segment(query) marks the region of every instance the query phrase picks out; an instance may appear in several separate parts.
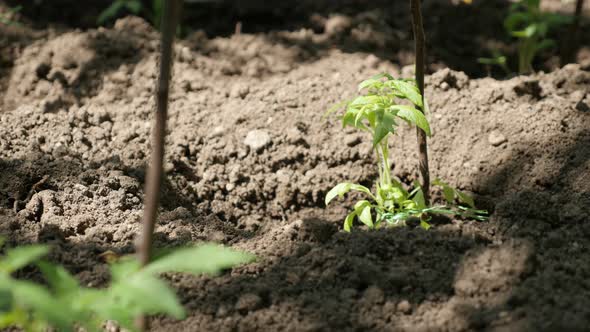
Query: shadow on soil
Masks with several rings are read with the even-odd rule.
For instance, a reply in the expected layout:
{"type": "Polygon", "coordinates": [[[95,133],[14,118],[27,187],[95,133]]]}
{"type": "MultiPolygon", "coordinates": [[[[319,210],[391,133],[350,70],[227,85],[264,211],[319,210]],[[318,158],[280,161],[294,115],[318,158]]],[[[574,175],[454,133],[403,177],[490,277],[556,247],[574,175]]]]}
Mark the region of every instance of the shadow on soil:
{"type": "MultiPolygon", "coordinates": [[[[194,315],[182,323],[158,318],[155,324],[165,330],[197,324],[219,328],[243,327],[248,328],[288,327],[313,329],[364,330],[407,328],[408,317],[416,316],[411,320],[431,319],[432,327],[448,323],[451,329],[483,329],[499,325],[519,330],[579,330],[587,326],[590,309],[588,298],[590,274],[590,252],[586,244],[590,229],[587,219],[590,202],[590,187],[584,168],[590,158],[590,133],[586,131],[579,133],[577,143],[555,155],[515,152],[514,157],[491,177],[482,180],[481,188],[495,203],[495,211],[489,223],[446,224],[430,231],[409,228],[347,234],[338,231],[340,220],[328,220],[310,215],[278,235],[265,238],[266,233],[253,237],[230,228],[220,229],[246,248],[255,243],[257,248],[265,248],[258,263],[238,268],[217,278],[180,276],[171,278],[183,302],[194,315]],[[546,159],[554,157],[558,167],[557,176],[544,183],[544,174],[528,174],[524,166],[536,162],[539,155],[546,159]],[[430,315],[447,307],[452,300],[465,303],[452,308],[449,314],[434,319],[430,315]],[[541,181],[529,188],[523,185],[526,176],[538,176],[541,181]]],[[[57,247],[51,259],[61,263],[86,282],[98,285],[108,281],[108,269],[98,256],[106,250],[115,249],[121,253],[132,253],[132,243],[71,242],[57,226],[32,223],[16,224],[11,213],[3,216],[3,232],[10,237],[18,230],[31,237],[11,238],[10,243],[37,242],[49,243],[57,247]]],[[[32,161],[0,160],[0,200],[5,211],[12,208],[11,194],[16,193],[23,198],[37,179],[49,174],[51,180],[42,189],[59,189],[59,181],[72,181],[85,170],[80,163],[59,159],[55,161],[38,160],[32,161]]],[[[191,208],[190,202],[166,181],[163,210],[171,210],[179,206],[191,208]]],[[[143,171],[104,161],[102,166],[120,169],[143,184],[143,171]]],[[[163,233],[157,236],[159,246],[184,244],[163,233]]],[[[192,219],[193,223],[215,223],[221,221],[192,219]]]]}
{"type": "MultiPolygon", "coordinates": [[[[321,35],[328,29],[341,29],[340,33],[320,40],[295,36],[272,36],[270,42],[301,47],[305,52],[304,62],[319,58],[325,50],[336,48],[348,53],[361,52],[371,52],[380,58],[403,66],[413,63],[413,45],[408,1],[371,1],[369,6],[365,1],[286,1],[269,5],[266,1],[255,0],[251,1],[221,1],[208,3],[186,4],[183,25],[185,33],[203,29],[209,37],[222,36],[226,37],[234,34],[236,23],[240,22],[243,33],[264,34],[274,31],[300,31],[304,29],[321,35]],[[344,15],[346,21],[327,23],[328,19],[335,15],[344,15]],[[326,28],[334,23],[334,27],[326,28]]],[[[503,22],[511,2],[505,0],[475,1],[471,4],[434,0],[425,2],[423,6],[425,27],[427,39],[427,60],[432,71],[445,66],[466,72],[471,77],[483,77],[489,72],[500,77],[504,74],[497,68],[486,68],[477,62],[477,57],[490,57],[495,49],[507,54],[513,54],[515,50],[503,27],[503,22]]],[[[42,28],[49,24],[61,24],[71,27],[91,28],[96,26],[95,17],[111,2],[102,0],[92,1],[81,10],[79,6],[72,6],[70,0],[58,0],[35,3],[24,3],[23,14],[27,19],[42,28]]],[[[536,68],[544,68],[551,54],[547,54],[539,58],[536,68]]],[[[586,36],[587,25],[583,24],[579,36],[586,36]]],[[[581,46],[590,41],[584,37],[581,46]]],[[[146,15],[151,5],[146,2],[146,15]]],[[[555,36],[561,35],[563,31],[556,31],[555,36]]]]}

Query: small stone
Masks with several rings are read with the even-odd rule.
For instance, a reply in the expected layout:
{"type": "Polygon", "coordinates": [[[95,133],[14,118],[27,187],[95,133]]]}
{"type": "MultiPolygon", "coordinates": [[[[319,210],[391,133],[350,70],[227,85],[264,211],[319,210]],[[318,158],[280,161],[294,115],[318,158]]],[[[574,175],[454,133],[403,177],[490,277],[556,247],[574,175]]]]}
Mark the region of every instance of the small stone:
{"type": "Polygon", "coordinates": [[[215,127],[214,127],[210,135],[212,137],[219,137],[223,135],[224,131],[224,127],[222,126],[217,126],[215,127]]]}
{"type": "Polygon", "coordinates": [[[245,145],[249,146],[251,150],[257,151],[257,152],[262,150],[271,143],[271,138],[270,134],[266,131],[262,130],[253,130],[248,132],[243,142],[245,145]]]}
{"type": "Polygon", "coordinates": [[[440,84],[440,88],[444,91],[448,91],[450,88],[449,84],[447,82],[443,82],[440,84]]]}
{"type": "Polygon", "coordinates": [[[384,293],[379,287],[375,286],[369,286],[365,291],[363,296],[365,300],[369,303],[374,304],[382,304],[384,301],[384,293]]]}
{"type": "Polygon", "coordinates": [[[172,173],[174,171],[175,167],[173,163],[171,162],[166,162],[164,165],[164,172],[167,173],[172,173]]]}
{"type": "Polygon", "coordinates": [[[247,313],[255,310],[261,307],[262,303],[262,299],[259,295],[252,293],[246,293],[241,296],[236,303],[235,309],[242,313],[247,313]]]}
{"type": "Polygon", "coordinates": [[[411,313],[412,307],[408,300],[401,300],[397,305],[397,310],[402,313],[407,314],[411,313]]]}
{"type": "Polygon", "coordinates": [[[365,59],[365,63],[368,68],[372,68],[373,69],[377,68],[380,62],[380,59],[376,56],[373,54],[369,54],[365,59]]]}
{"type": "Polygon", "coordinates": [[[331,36],[335,36],[344,33],[348,29],[349,29],[352,23],[351,19],[349,17],[342,15],[333,15],[325,21],[324,30],[326,35],[331,36]]]}
{"type": "Polygon", "coordinates": [[[489,135],[488,138],[488,142],[493,146],[498,146],[507,141],[507,139],[501,132],[497,130],[493,130],[489,135]]]}
{"type": "Polygon", "coordinates": [[[242,85],[234,85],[231,90],[230,93],[230,97],[236,98],[240,97],[239,98],[243,99],[248,95],[250,91],[248,86],[242,85]]]}
{"type": "Polygon", "coordinates": [[[584,91],[580,90],[578,90],[573,92],[569,95],[569,99],[575,104],[576,104],[582,101],[586,95],[584,91]]]}

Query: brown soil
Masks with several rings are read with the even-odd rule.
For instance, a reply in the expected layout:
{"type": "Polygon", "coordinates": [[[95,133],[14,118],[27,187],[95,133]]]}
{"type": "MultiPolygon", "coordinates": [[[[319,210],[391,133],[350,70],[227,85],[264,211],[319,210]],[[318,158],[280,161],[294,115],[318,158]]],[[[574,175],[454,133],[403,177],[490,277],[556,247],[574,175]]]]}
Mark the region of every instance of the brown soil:
{"type": "MultiPolygon", "coordinates": [[[[177,44],[171,103],[164,192],[156,239],[159,247],[211,240],[257,254],[258,261],[214,277],[170,276],[191,316],[180,322],[161,317],[153,319],[154,331],[584,331],[590,324],[590,222],[590,64],[572,64],[556,71],[498,81],[491,78],[471,79],[464,73],[443,68],[426,79],[434,135],[430,142],[432,175],[473,193],[479,206],[491,210],[490,221],[441,220],[429,232],[413,227],[372,231],[340,232],[341,222],[354,197],[325,208],[322,198],[333,185],[344,180],[370,185],[376,177],[369,140],[362,133],[342,129],[335,119],[323,121],[324,111],[335,102],[353,95],[358,81],[380,72],[408,75],[408,69],[369,53],[351,52],[341,47],[318,48],[337,38],[354,38],[353,28],[338,31],[281,31],[210,38],[198,32],[177,44]]],[[[131,17],[118,21],[112,29],[37,32],[15,27],[2,44],[11,46],[1,70],[11,75],[3,81],[3,105],[0,109],[0,230],[12,245],[35,241],[53,244],[52,260],[63,264],[86,285],[98,286],[108,281],[107,266],[98,256],[106,250],[132,253],[142,210],[144,171],[148,158],[158,44],[156,33],[143,20],[131,17]]],[[[394,173],[409,184],[416,176],[416,142],[413,129],[403,128],[392,143],[394,173]]],[[[411,45],[407,35],[400,38],[411,45]]]]}

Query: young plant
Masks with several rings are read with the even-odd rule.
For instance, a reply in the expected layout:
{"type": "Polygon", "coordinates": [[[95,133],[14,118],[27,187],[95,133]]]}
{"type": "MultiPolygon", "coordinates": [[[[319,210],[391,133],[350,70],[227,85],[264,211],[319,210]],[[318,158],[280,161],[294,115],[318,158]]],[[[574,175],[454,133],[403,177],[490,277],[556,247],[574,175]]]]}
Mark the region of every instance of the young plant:
{"type": "Polygon", "coordinates": [[[537,54],[541,51],[555,46],[555,41],[547,37],[549,31],[554,28],[567,23],[571,20],[569,17],[552,13],[542,12],[540,8],[540,0],[521,0],[511,5],[508,16],[504,22],[504,27],[511,36],[518,38],[518,63],[519,73],[524,74],[533,72],[532,62],[537,54]]]}
{"type": "Polygon", "coordinates": [[[179,302],[174,291],[158,276],[164,272],[183,272],[197,274],[215,274],[224,269],[253,260],[253,256],[216,245],[206,244],[200,246],[173,250],[142,268],[137,260],[122,258],[111,265],[112,283],[105,289],[95,289],[82,287],[72,275],[62,267],[39,260],[50,251],[46,246],[36,245],[19,247],[6,250],[5,255],[0,258],[0,329],[16,327],[28,332],[39,332],[51,329],[58,331],[77,331],[81,326],[86,331],[102,331],[102,326],[106,320],[114,320],[122,327],[131,331],[137,331],[134,321],[138,315],[149,314],[166,314],[178,319],[185,318],[185,311],[179,302]],[[42,272],[49,286],[13,278],[10,274],[35,262],[42,272]]]}
{"type": "Polygon", "coordinates": [[[381,74],[359,83],[358,92],[366,90],[366,94],[357,97],[349,102],[341,103],[332,108],[329,113],[338,110],[343,104],[347,104],[342,119],[343,127],[351,126],[371,134],[373,148],[377,157],[378,178],[374,194],[368,187],[348,182],[338,184],[326,194],[325,201],[327,206],[335,197],[342,197],[351,190],[363,193],[367,198],[356,203],[353,209],[344,220],[344,231],[350,231],[356,219],[372,230],[384,225],[395,226],[405,225],[407,220],[413,217],[419,218],[422,228],[430,228],[428,221],[431,214],[465,215],[477,219],[484,218],[485,211],[475,210],[472,198],[460,191],[452,188],[440,180],[435,180],[433,184],[441,186],[447,205],[430,206],[424,198],[422,187],[418,184],[411,190],[407,190],[402,183],[392,177],[389,159],[389,137],[395,134],[399,120],[404,121],[421,129],[430,137],[431,131],[429,124],[425,116],[418,108],[428,111],[427,103],[422,97],[414,81],[410,79],[394,79],[390,74],[381,74]],[[454,205],[455,201],[461,202],[463,206],[454,205]],[[404,100],[409,102],[413,105],[401,104],[404,100]]]}
{"type": "Polygon", "coordinates": [[[6,13],[0,13],[0,24],[9,25],[18,25],[18,23],[11,18],[14,14],[18,13],[22,8],[22,6],[14,6],[16,7],[8,8],[8,9],[6,13]]]}

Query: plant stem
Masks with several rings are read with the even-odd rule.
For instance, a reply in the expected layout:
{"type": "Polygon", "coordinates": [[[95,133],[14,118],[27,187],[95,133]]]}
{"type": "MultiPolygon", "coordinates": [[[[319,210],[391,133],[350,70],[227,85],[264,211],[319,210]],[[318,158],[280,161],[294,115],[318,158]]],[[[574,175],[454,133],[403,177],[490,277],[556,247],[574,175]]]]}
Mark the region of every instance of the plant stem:
{"type": "MultiPolygon", "coordinates": [[[[144,206],[143,225],[141,237],[137,247],[138,257],[141,265],[144,266],[150,262],[152,251],[153,231],[154,231],[160,195],[160,189],[163,178],[163,164],[169,89],[173,57],[173,42],[179,15],[180,15],[182,0],[167,0],[164,4],[164,10],[162,18],[161,49],[159,76],[157,83],[155,125],[153,130],[153,134],[151,161],[146,178],[145,188],[146,192],[144,206]]],[[[138,321],[139,328],[144,331],[147,327],[146,318],[140,318],[138,321]]]]}
{"type": "Polygon", "coordinates": [[[380,165],[381,171],[381,186],[386,188],[390,188],[392,183],[391,182],[391,172],[388,157],[389,156],[388,149],[388,141],[386,136],[380,144],[380,157],[381,161],[380,165]]]}
{"type": "Polygon", "coordinates": [[[562,48],[561,61],[562,66],[568,63],[575,62],[575,53],[578,47],[579,39],[578,32],[584,4],[584,0],[577,0],[574,13],[574,17],[572,23],[569,28],[566,41],[562,48]]]}
{"type": "MultiPolygon", "coordinates": [[[[415,42],[415,79],[424,104],[424,81],[425,59],[425,38],[423,26],[420,0],[411,0],[411,6],[413,30],[415,42]]],[[[419,168],[421,179],[421,184],[423,191],[426,204],[430,205],[430,179],[428,159],[428,150],[426,133],[421,129],[417,127],[417,138],[419,150],[419,168]]],[[[418,108],[423,112],[425,111],[421,108],[418,108]]]]}

